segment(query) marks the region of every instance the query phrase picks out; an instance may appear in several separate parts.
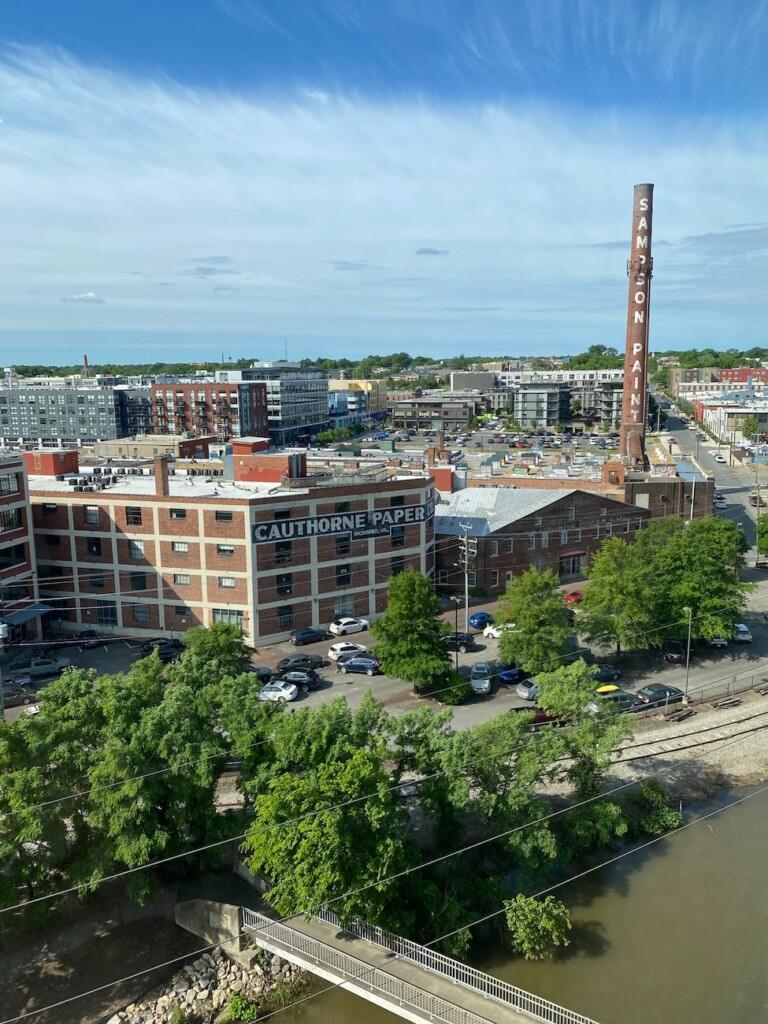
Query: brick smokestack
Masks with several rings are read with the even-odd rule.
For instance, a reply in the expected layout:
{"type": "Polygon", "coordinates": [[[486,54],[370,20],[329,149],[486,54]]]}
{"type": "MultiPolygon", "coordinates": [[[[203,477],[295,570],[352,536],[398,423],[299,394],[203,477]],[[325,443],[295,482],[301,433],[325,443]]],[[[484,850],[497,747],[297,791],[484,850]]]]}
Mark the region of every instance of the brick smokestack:
{"type": "Polygon", "coordinates": [[[167,456],[157,456],[154,460],[155,492],[157,497],[169,497],[169,478],[168,461],[167,456]]]}
{"type": "Polygon", "coordinates": [[[620,442],[620,453],[628,457],[633,468],[643,468],[645,457],[645,438],[647,418],[647,376],[650,294],[653,263],[651,246],[652,236],[653,184],[639,184],[634,186],[634,194],[630,256],[627,265],[628,279],[628,304],[620,442]]]}

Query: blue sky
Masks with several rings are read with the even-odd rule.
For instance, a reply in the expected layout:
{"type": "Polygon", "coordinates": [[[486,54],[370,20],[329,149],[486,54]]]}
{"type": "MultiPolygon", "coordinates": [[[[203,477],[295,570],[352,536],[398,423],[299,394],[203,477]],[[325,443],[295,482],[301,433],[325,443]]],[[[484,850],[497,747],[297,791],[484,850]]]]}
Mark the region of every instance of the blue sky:
{"type": "Polygon", "coordinates": [[[0,215],[3,225],[0,336],[1,362],[126,359],[282,356],[347,355],[403,349],[424,354],[574,352],[594,342],[622,345],[626,301],[625,265],[633,183],[655,181],[655,277],[650,330],[654,347],[768,344],[768,119],[768,2],[748,0],[278,0],[4,0],[0,42],[0,215]]]}

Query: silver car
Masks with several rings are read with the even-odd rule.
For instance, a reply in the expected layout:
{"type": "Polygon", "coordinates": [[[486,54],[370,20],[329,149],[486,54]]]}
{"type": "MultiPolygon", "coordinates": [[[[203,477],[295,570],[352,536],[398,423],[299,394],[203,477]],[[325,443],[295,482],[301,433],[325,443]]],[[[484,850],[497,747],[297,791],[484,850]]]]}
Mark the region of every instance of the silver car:
{"type": "Polygon", "coordinates": [[[491,665],[487,662],[483,661],[479,661],[472,666],[470,677],[470,685],[473,693],[480,695],[486,695],[491,692],[491,665]]]}
{"type": "Polygon", "coordinates": [[[516,687],[516,694],[521,698],[528,701],[534,701],[538,698],[539,688],[534,677],[518,683],[516,687]]]}
{"type": "Polygon", "coordinates": [[[298,687],[292,683],[281,680],[269,683],[262,688],[258,695],[259,701],[270,701],[282,704],[296,699],[299,692],[298,687]]]}

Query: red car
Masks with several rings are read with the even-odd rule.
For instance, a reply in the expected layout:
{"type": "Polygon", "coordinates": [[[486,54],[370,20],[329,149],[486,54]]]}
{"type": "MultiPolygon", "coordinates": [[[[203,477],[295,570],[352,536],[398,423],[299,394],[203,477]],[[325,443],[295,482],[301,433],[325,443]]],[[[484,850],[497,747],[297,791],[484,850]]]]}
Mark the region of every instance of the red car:
{"type": "Polygon", "coordinates": [[[583,598],[583,594],[578,591],[574,591],[565,595],[564,599],[566,604],[578,604],[582,602],[583,598]]]}

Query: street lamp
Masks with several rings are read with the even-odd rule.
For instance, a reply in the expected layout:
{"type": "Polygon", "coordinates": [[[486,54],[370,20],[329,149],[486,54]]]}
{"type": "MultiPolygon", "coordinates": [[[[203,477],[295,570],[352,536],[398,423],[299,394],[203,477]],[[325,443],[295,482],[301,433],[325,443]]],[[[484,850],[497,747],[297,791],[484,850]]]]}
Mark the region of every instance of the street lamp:
{"type": "MultiPolygon", "coordinates": [[[[455,633],[458,634],[458,621],[459,607],[462,602],[461,596],[455,595],[451,595],[451,601],[453,601],[455,606],[455,633]]],[[[458,675],[459,668],[459,660],[458,641],[455,644],[455,670],[458,675]]]]}
{"type": "Polygon", "coordinates": [[[687,637],[686,660],[686,671],[684,695],[684,704],[688,702],[689,673],[690,671],[690,658],[691,642],[692,624],[693,610],[689,605],[682,609],[688,616],[688,630],[687,637]]]}

